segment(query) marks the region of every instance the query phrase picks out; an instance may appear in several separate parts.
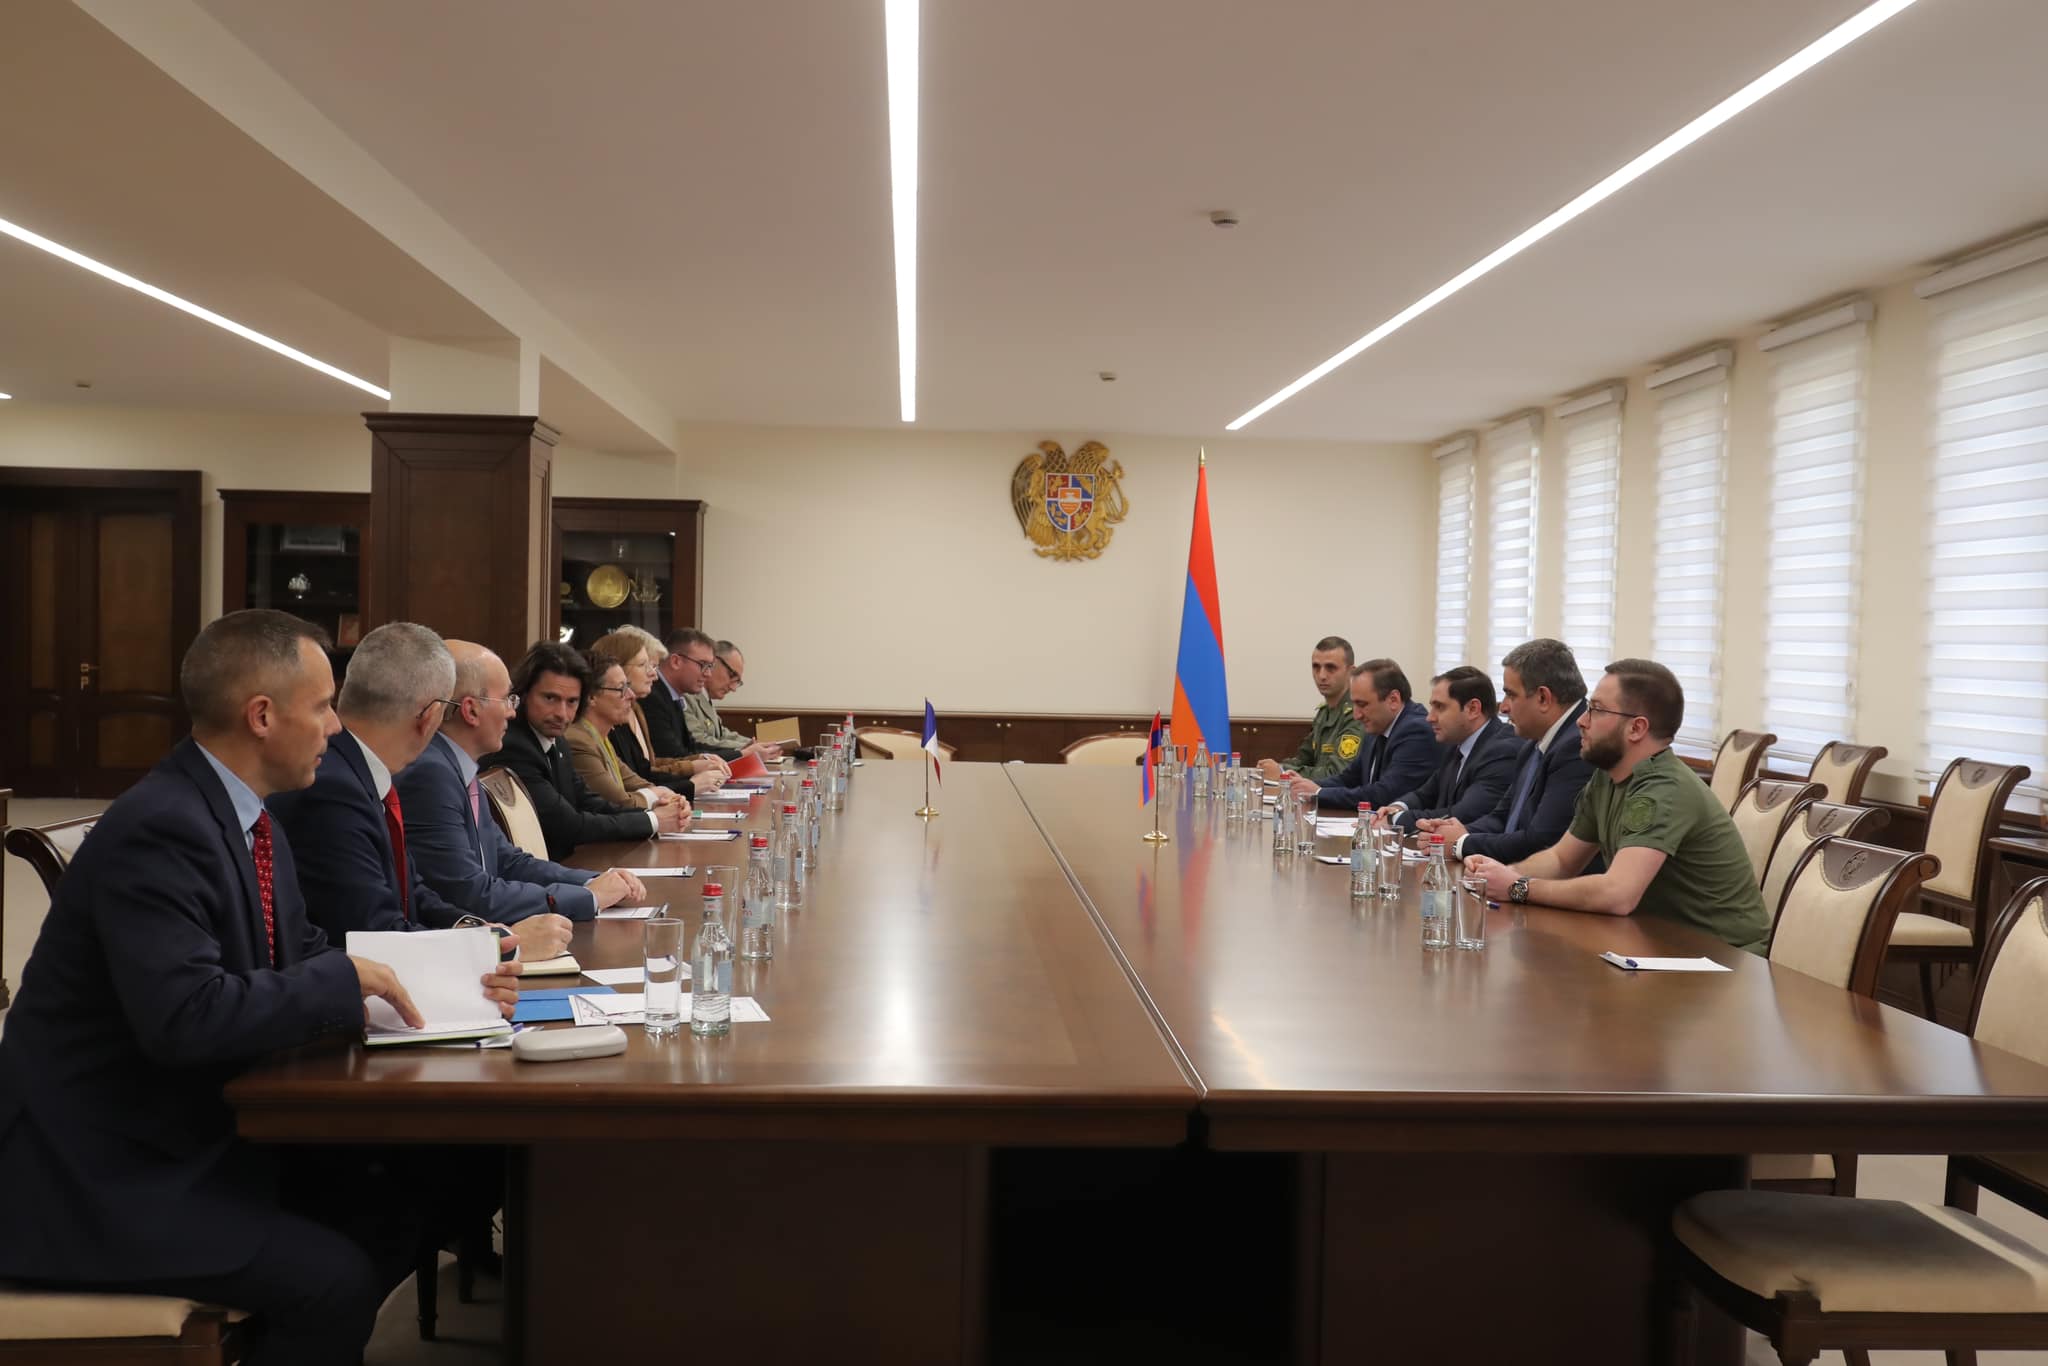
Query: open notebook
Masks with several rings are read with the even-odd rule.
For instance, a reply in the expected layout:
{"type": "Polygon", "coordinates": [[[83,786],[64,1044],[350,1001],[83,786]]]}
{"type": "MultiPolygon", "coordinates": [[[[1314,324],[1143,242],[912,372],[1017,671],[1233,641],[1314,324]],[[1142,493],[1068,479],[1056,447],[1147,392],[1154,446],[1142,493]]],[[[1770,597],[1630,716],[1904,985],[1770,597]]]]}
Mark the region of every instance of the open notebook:
{"type": "Polygon", "coordinates": [[[477,1038],[513,1032],[497,1005],[484,996],[482,980],[498,963],[498,940],[487,928],[405,932],[349,932],[346,937],[346,953],[386,964],[393,970],[425,1022],[421,1029],[406,1027],[393,1006],[378,997],[366,1001],[366,1043],[372,1046],[477,1038]]]}

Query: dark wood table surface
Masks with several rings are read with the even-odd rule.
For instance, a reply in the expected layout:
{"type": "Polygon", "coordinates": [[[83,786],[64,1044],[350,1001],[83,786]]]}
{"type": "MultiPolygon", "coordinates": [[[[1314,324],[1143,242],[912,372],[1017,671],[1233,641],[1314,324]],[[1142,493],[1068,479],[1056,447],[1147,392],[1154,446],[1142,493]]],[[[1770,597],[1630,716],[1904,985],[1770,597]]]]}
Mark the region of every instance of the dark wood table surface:
{"type": "MultiPolygon", "coordinates": [[[[2048,1129],[2048,1069],[1763,960],[1672,922],[1510,906],[1491,913],[1484,951],[1424,952],[1417,917],[1420,864],[1408,864],[1400,901],[1352,906],[1345,868],[1270,854],[1270,825],[1225,823],[1219,802],[1173,801],[1165,824],[1174,841],[1154,846],[1138,838],[1150,825],[1128,773],[1016,765],[1006,770],[1203,1086],[1213,1143],[1295,1149],[1497,1147],[1523,1152],[1949,1151],[1964,1147],[2039,1146],[2048,1129]],[[1627,956],[1709,956],[1734,970],[1708,974],[1625,973],[1597,957],[1609,949],[1627,956]]],[[[1342,854],[1344,842],[1325,839],[1320,852],[1342,854]]]]}
{"type": "MultiPolygon", "coordinates": [[[[822,864],[806,909],[783,915],[773,962],[735,964],[735,994],[755,996],[771,1017],[767,1024],[735,1024],[728,1037],[654,1039],[632,1026],[627,1051],[617,1057],[541,1066],[518,1063],[507,1050],[352,1050],[295,1056],[251,1071],[229,1090],[244,1134],[259,1138],[372,1137],[398,1140],[521,1142],[602,1134],[623,1138],[735,1136],[1003,1143],[1169,1144],[1181,1139],[1197,1096],[997,765],[965,765],[945,776],[941,818],[926,823],[912,815],[921,791],[915,764],[868,763],[859,770],[847,810],[827,815],[822,864]]],[[[694,939],[706,865],[746,865],[744,838],[723,843],[664,841],[578,848],[580,867],[697,865],[696,876],[646,878],[650,901],[666,901],[694,939]]],[[[626,920],[577,925],[571,949],[584,967],[637,966],[642,960],[642,922],[626,920]]],[[[742,821],[701,822],[702,828],[766,828],[769,799],[756,795],[742,821]]],[[[579,977],[528,982],[535,989],[578,985],[579,977]]]]}

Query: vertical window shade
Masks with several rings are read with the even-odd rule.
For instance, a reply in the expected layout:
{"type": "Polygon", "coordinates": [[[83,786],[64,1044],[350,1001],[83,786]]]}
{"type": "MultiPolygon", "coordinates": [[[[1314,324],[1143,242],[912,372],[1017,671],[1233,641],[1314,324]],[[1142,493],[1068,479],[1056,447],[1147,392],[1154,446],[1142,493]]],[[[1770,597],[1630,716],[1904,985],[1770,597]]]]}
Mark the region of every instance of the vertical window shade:
{"type": "Polygon", "coordinates": [[[1435,674],[1465,662],[1472,562],[1472,526],[1475,464],[1470,441],[1458,444],[1438,455],[1439,496],[1435,590],[1435,674]]]}
{"type": "Polygon", "coordinates": [[[1715,367],[1677,382],[1659,396],[1652,630],[1652,656],[1672,670],[1684,688],[1686,713],[1673,748],[1682,755],[1711,756],[1717,739],[1724,508],[1725,504],[1727,371],[1715,367]]]}
{"type": "Polygon", "coordinates": [[[1859,322],[1772,351],[1772,442],[1764,676],[1766,728],[1780,737],[1774,753],[1803,770],[1830,739],[1854,740],[1855,656],[1858,630],[1863,467],[1862,442],[1867,328],[1859,322]]]}
{"type": "Polygon", "coordinates": [[[1539,434],[1535,416],[1524,415],[1493,428],[1484,436],[1489,490],[1487,530],[1491,558],[1486,592],[1488,631],[1486,658],[1457,661],[1476,664],[1490,673],[1509,650],[1529,639],[1533,633],[1536,562],[1536,502],[1539,461],[1539,434]]]}
{"type": "Polygon", "coordinates": [[[2048,547],[2048,264],[2004,274],[1935,298],[1935,444],[1929,514],[1925,731],[1921,776],[1932,780],[1955,757],[2028,765],[2033,772],[2020,791],[2037,803],[2048,790],[2048,547]]]}
{"type": "Polygon", "coordinates": [[[1616,402],[1564,420],[1563,494],[1564,508],[1561,632],[1564,643],[1571,648],[1591,688],[1614,657],[1615,586],[1618,540],[1621,408],[1616,402]]]}

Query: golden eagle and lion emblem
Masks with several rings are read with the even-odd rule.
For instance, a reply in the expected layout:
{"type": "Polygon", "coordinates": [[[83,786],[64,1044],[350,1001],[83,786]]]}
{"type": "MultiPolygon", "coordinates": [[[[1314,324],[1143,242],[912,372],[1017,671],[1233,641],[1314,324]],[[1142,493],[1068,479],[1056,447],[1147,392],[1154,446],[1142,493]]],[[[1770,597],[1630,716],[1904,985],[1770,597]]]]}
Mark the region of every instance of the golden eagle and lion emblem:
{"type": "Polygon", "coordinates": [[[1113,529],[1127,514],[1128,506],[1119,484],[1124,472],[1103,444],[1090,440],[1068,456],[1057,442],[1045,441],[1016,467],[1012,482],[1012,502],[1022,530],[1033,543],[1036,555],[1061,561],[1098,557],[1111,539],[1113,529]]]}

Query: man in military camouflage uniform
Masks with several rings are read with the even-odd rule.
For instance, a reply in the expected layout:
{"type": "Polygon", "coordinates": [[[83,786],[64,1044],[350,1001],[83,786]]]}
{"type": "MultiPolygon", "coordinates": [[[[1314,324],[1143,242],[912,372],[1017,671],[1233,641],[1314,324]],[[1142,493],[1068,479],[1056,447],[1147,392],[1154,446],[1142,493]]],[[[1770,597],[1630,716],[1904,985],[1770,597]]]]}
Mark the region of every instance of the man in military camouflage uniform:
{"type": "Polygon", "coordinates": [[[1311,657],[1312,678],[1324,701],[1315,714],[1308,735],[1298,752],[1284,763],[1270,759],[1260,760],[1259,768],[1269,778],[1278,778],[1284,772],[1292,772],[1321,783],[1330,780],[1357,757],[1365,738],[1363,729],[1352,713],[1348,691],[1355,653],[1347,640],[1330,635],[1317,643],[1311,657]]]}
{"type": "Polygon", "coordinates": [[[758,752],[764,761],[771,762],[779,756],[779,747],[772,745],[761,745],[750,737],[732,730],[724,723],[715,704],[743,685],[744,657],[732,641],[720,640],[714,644],[713,662],[706,672],[703,690],[683,695],[682,704],[693,737],[716,748],[758,752]]]}

